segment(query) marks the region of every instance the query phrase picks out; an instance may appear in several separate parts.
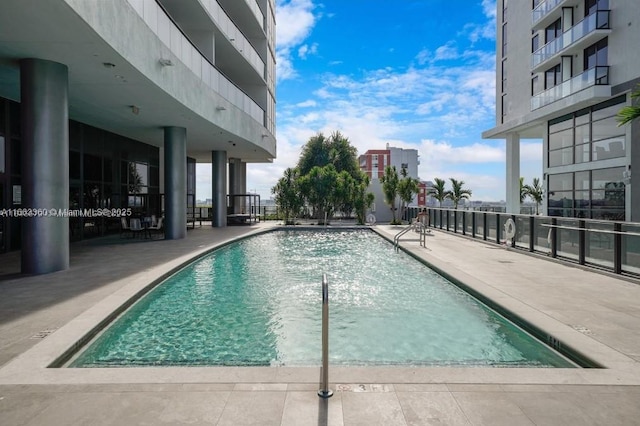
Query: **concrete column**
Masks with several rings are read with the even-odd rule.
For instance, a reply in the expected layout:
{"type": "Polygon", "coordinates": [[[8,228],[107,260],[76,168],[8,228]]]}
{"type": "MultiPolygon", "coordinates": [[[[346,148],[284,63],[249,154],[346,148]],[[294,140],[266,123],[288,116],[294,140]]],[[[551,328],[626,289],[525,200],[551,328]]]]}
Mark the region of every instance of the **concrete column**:
{"type": "Polygon", "coordinates": [[[238,173],[237,171],[238,176],[237,181],[238,179],[238,184],[239,192],[242,193],[247,193],[246,181],[247,167],[247,163],[245,162],[240,161],[238,165],[238,173]]]}
{"type": "Polygon", "coordinates": [[[241,208],[242,200],[239,198],[233,196],[235,195],[244,193],[241,189],[239,180],[240,176],[240,168],[241,160],[237,158],[229,158],[229,205],[234,213],[241,213],[241,208]]]}
{"type": "Polygon", "coordinates": [[[165,204],[164,208],[165,212],[165,239],[181,239],[186,237],[187,176],[186,167],[186,129],[181,127],[165,127],[164,132],[164,176],[165,204]]]}
{"type": "Polygon", "coordinates": [[[213,201],[212,214],[212,227],[226,227],[227,223],[227,172],[226,168],[227,164],[227,156],[226,151],[212,151],[212,197],[213,201]]]}
{"type": "Polygon", "coordinates": [[[519,185],[520,171],[520,141],[519,134],[515,133],[507,134],[506,143],[506,213],[520,214],[520,189],[519,185]]]}
{"type": "MultiPolygon", "coordinates": [[[[237,176],[237,183],[238,193],[244,194],[248,193],[246,186],[246,162],[239,161],[236,172],[237,176]]],[[[241,211],[245,213],[250,213],[249,208],[249,200],[246,196],[242,200],[241,211]]]]}
{"type": "MultiPolygon", "coordinates": [[[[69,161],[68,98],[68,69],[66,65],[49,61],[36,59],[25,59],[20,61],[21,97],[22,155],[22,207],[30,209],[56,210],[69,209],[69,161]]],[[[23,273],[34,274],[42,274],[67,269],[69,265],[69,217],[33,215],[22,219],[22,235],[21,268],[23,273]]]]}

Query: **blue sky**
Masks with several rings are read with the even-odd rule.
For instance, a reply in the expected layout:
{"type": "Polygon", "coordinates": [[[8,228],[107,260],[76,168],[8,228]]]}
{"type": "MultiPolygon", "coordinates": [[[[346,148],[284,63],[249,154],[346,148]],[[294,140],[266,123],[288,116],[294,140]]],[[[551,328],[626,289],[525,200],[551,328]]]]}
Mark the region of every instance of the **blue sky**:
{"type": "MultiPolygon", "coordinates": [[[[362,154],[369,149],[384,149],[387,143],[394,147],[417,149],[420,155],[419,178],[425,180],[457,178],[465,181],[465,187],[473,191],[472,200],[496,201],[505,199],[505,144],[503,140],[482,140],[481,132],[495,127],[495,0],[466,0],[459,2],[443,0],[277,0],[277,159],[271,164],[247,164],[247,189],[269,199],[271,190],[286,168],[296,166],[303,144],[318,131],[328,134],[339,129],[362,154]]],[[[521,144],[521,174],[527,182],[542,175],[542,142],[524,140],[521,144]]],[[[198,179],[198,198],[210,198],[210,177],[201,174],[198,179]]]]}

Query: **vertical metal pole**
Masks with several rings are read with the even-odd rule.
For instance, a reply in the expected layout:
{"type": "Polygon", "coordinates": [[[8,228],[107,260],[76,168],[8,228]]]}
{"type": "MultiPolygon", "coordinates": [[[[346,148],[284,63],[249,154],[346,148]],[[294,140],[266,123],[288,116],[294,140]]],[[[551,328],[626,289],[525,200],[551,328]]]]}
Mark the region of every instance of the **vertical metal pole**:
{"type": "Polygon", "coordinates": [[[328,398],[332,396],[333,392],[328,387],[328,326],[329,307],[328,304],[328,284],[326,274],[323,274],[322,283],[322,381],[321,388],[318,392],[318,395],[323,398],[328,398]]]}
{"type": "Polygon", "coordinates": [[[579,220],[579,226],[580,230],[578,232],[579,253],[578,254],[579,262],[580,266],[585,264],[586,254],[586,220],[579,220]]]}
{"type": "Polygon", "coordinates": [[[614,225],[614,271],[617,275],[622,273],[622,255],[623,251],[622,236],[622,224],[619,222],[615,222],[614,225]]]}

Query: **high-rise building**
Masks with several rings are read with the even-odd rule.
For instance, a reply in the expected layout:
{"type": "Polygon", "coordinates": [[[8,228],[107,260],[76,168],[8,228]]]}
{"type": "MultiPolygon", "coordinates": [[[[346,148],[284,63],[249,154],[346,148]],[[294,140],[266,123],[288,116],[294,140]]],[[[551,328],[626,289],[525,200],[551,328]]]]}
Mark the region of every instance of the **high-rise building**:
{"type": "MultiPolygon", "coordinates": [[[[375,196],[374,204],[371,209],[371,212],[376,215],[377,220],[382,222],[389,221],[393,218],[390,208],[385,202],[380,179],[384,175],[386,166],[395,167],[398,174],[402,179],[401,171],[405,169],[408,177],[419,179],[418,173],[419,157],[417,150],[391,147],[387,144],[386,149],[376,150],[367,150],[364,154],[360,155],[358,160],[361,170],[366,173],[370,180],[370,184],[369,189],[375,196]]],[[[428,197],[427,190],[427,183],[420,181],[419,188],[419,192],[410,204],[413,206],[426,206],[428,197]]]]}
{"type": "Polygon", "coordinates": [[[519,148],[521,138],[543,139],[543,167],[541,171],[545,192],[543,211],[552,216],[635,221],[640,221],[640,122],[619,127],[615,116],[621,108],[632,103],[630,95],[640,82],[640,57],[635,50],[640,44],[640,8],[637,0],[547,0],[517,1],[497,0],[496,127],[483,133],[483,137],[507,139],[507,211],[519,213],[519,148]]]}
{"type": "Polygon", "coordinates": [[[121,222],[115,217],[45,217],[39,213],[94,208],[125,209],[142,214],[164,214],[165,238],[176,239],[186,237],[187,206],[195,200],[195,162],[212,163],[213,226],[226,226],[228,200],[246,192],[246,164],[272,161],[276,154],[275,125],[275,0],[2,0],[0,7],[0,209],[28,209],[29,217],[0,217],[0,251],[22,248],[23,272],[42,273],[69,267],[69,240],[104,234],[121,222]]]}

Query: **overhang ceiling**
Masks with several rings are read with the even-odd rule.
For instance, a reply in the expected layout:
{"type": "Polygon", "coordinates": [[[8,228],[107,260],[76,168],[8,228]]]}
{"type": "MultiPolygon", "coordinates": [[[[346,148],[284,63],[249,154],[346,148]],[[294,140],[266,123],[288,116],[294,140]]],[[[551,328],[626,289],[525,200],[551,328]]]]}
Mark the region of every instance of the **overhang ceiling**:
{"type": "Polygon", "coordinates": [[[211,162],[211,151],[218,150],[227,151],[227,156],[249,162],[270,162],[273,156],[252,142],[241,138],[206,120],[169,95],[132,66],[104,41],[62,0],[2,0],[0,7],[0,96],[20,101],[19,60],[26,58],[35,58],[67,64],[69,71],[69,118],[84,123],[159,147],[163,147],[163,127],[170,126],[186,127],[187,131],[187,154],[202,162],[211,162]]]}

